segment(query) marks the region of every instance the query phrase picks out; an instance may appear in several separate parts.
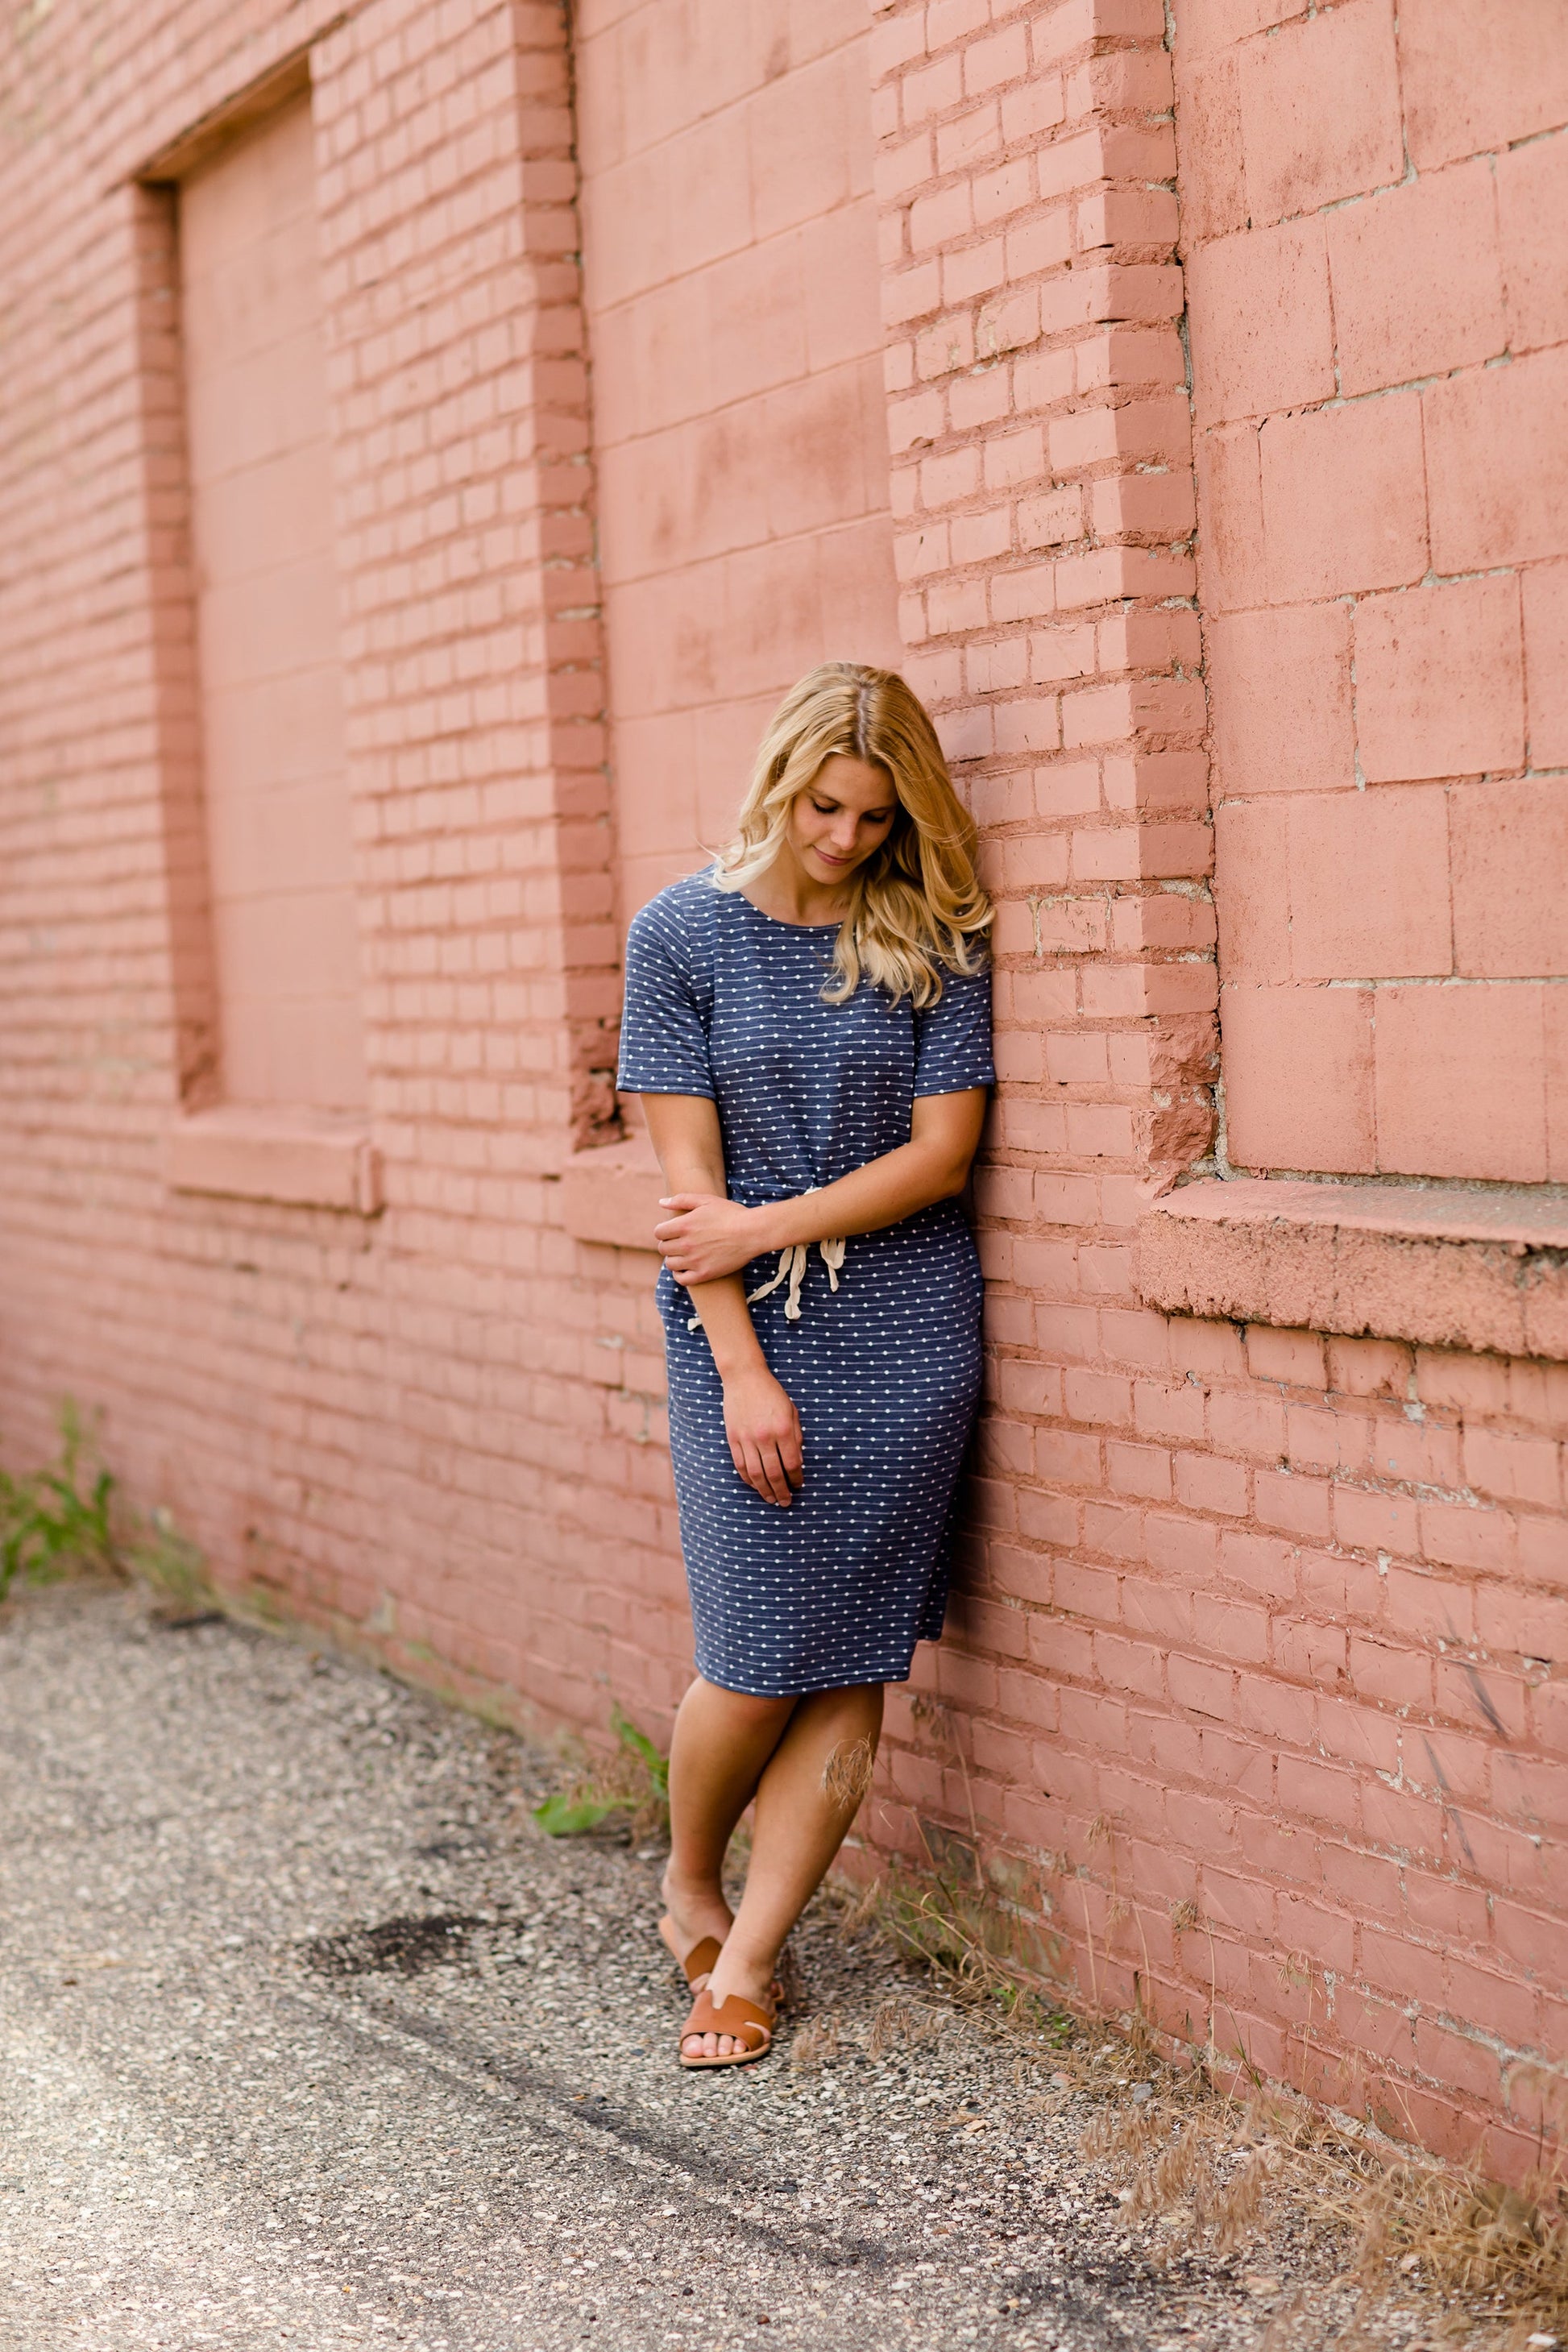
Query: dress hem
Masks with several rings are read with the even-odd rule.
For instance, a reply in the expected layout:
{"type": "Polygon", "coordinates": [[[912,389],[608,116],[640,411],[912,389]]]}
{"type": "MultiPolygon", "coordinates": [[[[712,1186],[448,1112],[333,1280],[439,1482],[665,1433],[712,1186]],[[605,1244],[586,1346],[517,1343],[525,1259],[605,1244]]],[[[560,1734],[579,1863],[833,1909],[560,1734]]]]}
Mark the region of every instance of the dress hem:
{"type": "MultiPolygon", "coordinates": [[[[913,1664],[912,1651],[900,1671],[891,1668],[888,1671],[850,1675],[836,1674],[775,1688],[759,1688],[723,1679],[705,1667],[700,1658],[694,1661],[697,1673],[707,1682],[733,1695],[773,1698],[800,1698],[826,1691],[900,1685],[910,1680],[913,1664]]],[[[921,1634],[920,1641],[938,1641],[942,1636],[921,1634]]]]}

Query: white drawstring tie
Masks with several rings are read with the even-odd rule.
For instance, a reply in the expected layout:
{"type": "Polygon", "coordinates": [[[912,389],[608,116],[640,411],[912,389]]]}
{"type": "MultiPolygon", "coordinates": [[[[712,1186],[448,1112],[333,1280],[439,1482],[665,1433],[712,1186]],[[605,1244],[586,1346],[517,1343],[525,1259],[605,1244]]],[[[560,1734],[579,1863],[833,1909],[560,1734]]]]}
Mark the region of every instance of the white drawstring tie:
{"type": "MultiPolygon", "coordinates": [[[[800,1291],[808,1266],[810,1244],[787,1244],[780,1253],[777,1269],[772,1277],[747,1296],[749,1304],[768,1296],[788,1278],[789,1286],[784,1307],[785,1319],[793,1322],[801,1319],[800,1291]]],[[[830,1290],[836,1293],[838,1286],[838,1271],[844,1261],[847,1243],[845,1237],[824,1238],[816,1244],[828,1272],[830,1290]]]]}
{"type": "MultiPolygon", "coordinates": [[[[787,1278],[788,1289],[784,1307],[785,1320],[795,1322],[801,1320],[801,1289],[807,1271],[811,1244],[786,1244],[780,1252],[774,1275],[746,1296],[748,1306],[774,1292],[787,1278]]],[[[825,1237],[816,1244],[828,1274],[831,1293],[838,1289],[838,1273],[844,1264],[847,1249],[847,1236],[825,1237]]],[[[701,1328],[700,1316],[689,1317],[687,1328],[693,1333],[701,1328]]],[[[808,1194],[820,1189],[815,1186],[806,1188],[808,1194]]]]}

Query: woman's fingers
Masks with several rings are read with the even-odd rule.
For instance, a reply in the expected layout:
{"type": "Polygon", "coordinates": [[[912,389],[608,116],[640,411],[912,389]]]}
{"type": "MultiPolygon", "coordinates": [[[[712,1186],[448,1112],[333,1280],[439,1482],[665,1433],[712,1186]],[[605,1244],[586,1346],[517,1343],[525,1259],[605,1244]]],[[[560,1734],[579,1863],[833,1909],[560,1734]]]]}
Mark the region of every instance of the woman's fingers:
{"type": "Polygon", "coordinates": [[[777,1444],[772,1439],[759,1440],[749,1438],[743,1441],[743,1464],[738,1460],[736,1465],[745,1482],[767,1500],[786,1508],[792,1497],[792,1486],[780,1459],[777,1444]]]}
{"type": "Polygon", "coordinates": [[[744,1467],[742,1474],[747,1484],[766,1499],[772,1500],[761,1448],[754,1440],[748,1439],[744,1445],[744,1467]]]}
{"type": "Polygon", "coordinates": [[[763,1481],[762,1490],[772,1502],[783,1507],[788,1507],[793,1496],[792,1485],[784,1465],[777,1443],[770,1439],[759,1451],[763,1481]]]}

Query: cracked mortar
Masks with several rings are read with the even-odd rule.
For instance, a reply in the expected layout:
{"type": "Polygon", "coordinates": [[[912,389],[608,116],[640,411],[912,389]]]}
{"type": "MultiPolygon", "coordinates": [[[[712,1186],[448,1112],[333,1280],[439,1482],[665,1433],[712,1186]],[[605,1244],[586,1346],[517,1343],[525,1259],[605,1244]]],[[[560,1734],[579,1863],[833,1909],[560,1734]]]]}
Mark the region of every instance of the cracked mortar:
{"type": "MultiPolygon", "coordinates": [[[[830,1905],[816,1906],[795,1938],[799,1998],[775,2061],[733,2073],[682,2075],[672,2055],[684,2002],[656,1936],[658,1856],[597,1842],[549,1843],[525,1810],[549,1781],[548,1760],[374,1672],[220,1620],[167,1630],[131,1594],[79,1586],[26,1595],[0,1617],[0,1748],[6,1776],[0,1950],[0,2347],[20,2352],[410,2347],[410,2352],[555,2352],[555,2347],[1003,2347],[1049,2352],[1227,2352],[1338,2341],[1354,2298],[1306,2244],[1237,2262],[1150,2266],[1121,2227],[1106,2176],[1076,2152],[1089,2112],[983,2022],[947,2010],[929,1979],[838,1934],[830,1905]],[[925,2005],[930,2038],[872,2057],[871,2019],[891,1993],[925,2005]],[[791,2069],[790,2036],[815,2019],[821,2066],[791,2069]]],[[[1411,2313],[1378,2323],[1378,2344],[1424,2343],[1411,2313]]]]}

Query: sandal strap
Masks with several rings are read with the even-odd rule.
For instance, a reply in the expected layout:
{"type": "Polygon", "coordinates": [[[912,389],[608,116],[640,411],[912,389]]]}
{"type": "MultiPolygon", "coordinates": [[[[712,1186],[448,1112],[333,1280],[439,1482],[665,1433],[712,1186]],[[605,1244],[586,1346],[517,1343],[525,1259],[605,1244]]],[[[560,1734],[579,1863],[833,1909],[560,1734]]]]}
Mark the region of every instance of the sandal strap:
{"type": "Polygon", "coordinates": [[[681,1964],[689,1985],[695,1989],[695,1979],[710,1973],[720,1956],[721,1946],[718,1937],[709,1937],[701,1939],[688,1951],[681,1964]]]}
{"type": "Polygon", "coordinates": [[[768,2045],[775,2019],[765,2010],[735,1993],[716,2003],[706,1988],[698,1995],[681,2034],[681,2041],[693,2034],[726,2034],[743,2042],[748,2050],[760,2051],[768,2045]]]}

